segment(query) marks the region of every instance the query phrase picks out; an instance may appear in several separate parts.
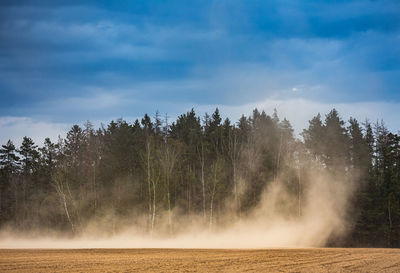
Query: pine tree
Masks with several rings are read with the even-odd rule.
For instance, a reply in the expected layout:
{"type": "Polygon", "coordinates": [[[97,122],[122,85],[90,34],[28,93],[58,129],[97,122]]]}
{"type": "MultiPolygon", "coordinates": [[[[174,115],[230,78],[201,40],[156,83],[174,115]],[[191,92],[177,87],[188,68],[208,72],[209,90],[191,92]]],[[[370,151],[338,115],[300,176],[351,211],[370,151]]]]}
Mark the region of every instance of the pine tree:
{"type": "Polygon", "coordinates": [[[5,146],[4,144],[0,150],[0,224],[3,224],[9,221],[16,219],[16,212],[18,209],[18,193],[19,189],[17,184],[18,180],[18,175],[20,172],[20,165],[19,158],[16,154],[16,150],[13,143],[10,139],[5,146]]]}
{"type": "Polygon", "coordinates": [[[325,138],[324,133],[325,133],[324,126],[321,119],[321,115],[318,113],[319,114],[309,121],[309,128],[303,130],[302,134],[301,134],[304,140],[305,145],[313,154],[317,159],[321,159],[321,161],[324,154],[323,142],[325,138]]]}

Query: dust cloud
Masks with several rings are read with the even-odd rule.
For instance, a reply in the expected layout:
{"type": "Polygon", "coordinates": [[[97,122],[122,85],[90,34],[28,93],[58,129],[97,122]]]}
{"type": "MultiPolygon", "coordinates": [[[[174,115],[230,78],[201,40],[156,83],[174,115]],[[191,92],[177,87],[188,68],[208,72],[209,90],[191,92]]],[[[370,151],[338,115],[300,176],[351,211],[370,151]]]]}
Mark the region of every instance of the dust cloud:
{"type": "MultiPolygon", "coordinates": [[[[0,248],[252,248],[307,247],[321,247],[344,236],[349,228],[348,213],[350,200],[354,187],[350,179],[337,179],[338,175],[333,175],[322,169],[310,167],[304,179],[298,181],[297,191],[290,190],[285,184],[281,175],[275,180],[268,183],[262,194],[258,205],[245,215],[239,216],[235,214],[225,213],[211,231],[204,223],[201,215],[188,217],[182,216],[174,217],[180,221],[174,221],[174,233],[161,231],[151,236],[133,224],[128,224],[116,234],[112,234],[101,231],[101,225],[95,222],[88,225],[82,234],[72,238],[65,235],[55,234],[16,234],[11,231],[4,230],[0,235],[0,248]]],[[[167,219],[166,215],[160,215],[159,226],[164,226],[161,222],[167,219]]],[[[178,210],[174,210],[174,215],[180,214],[178,210]]]]}

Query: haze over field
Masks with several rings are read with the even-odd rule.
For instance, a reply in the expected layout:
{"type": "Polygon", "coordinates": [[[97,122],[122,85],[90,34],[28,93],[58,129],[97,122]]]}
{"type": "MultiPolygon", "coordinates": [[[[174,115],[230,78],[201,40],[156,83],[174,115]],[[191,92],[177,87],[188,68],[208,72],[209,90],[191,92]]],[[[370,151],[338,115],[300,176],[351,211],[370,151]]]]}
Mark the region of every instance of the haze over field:
{"type": "MultiPolygon", "coordinates": [[[[67,237],[61,233],[55,233],[49,236],[39,233],[31,232],[26,235],[6,231],[1,234],[0,248],[209,248],[250,248],[283,247],[324,247],[329,239],[340,239],[346,232],[348,227],[347,216],[349,197],[353,191],[352,186],[342,181],[335,180],[325,174],[312,173],[312,180],[304,181],[305,195],[302,199],[303,204],[285,189],[280,181],[274,181],[266,188],[260,202],[248,216],[238,219],[237,214],[232,213],[223,215],[221,223],[212,230],[204,226],[200,216],[174,216],[177,222],[173,227],[178,232],[169,233],[161,232],[153,236],[146,233],[140,232],[141,227],[136,227],[132,224],[127,224],[121,228],[119,232],[112,233],[108,230],[102,230],[101,223],[91,223],[75,238],[67,237]]],[[[161,220],[157,222],[158,226],[167,226],[167,212],[161,212],[161,220]]]]}

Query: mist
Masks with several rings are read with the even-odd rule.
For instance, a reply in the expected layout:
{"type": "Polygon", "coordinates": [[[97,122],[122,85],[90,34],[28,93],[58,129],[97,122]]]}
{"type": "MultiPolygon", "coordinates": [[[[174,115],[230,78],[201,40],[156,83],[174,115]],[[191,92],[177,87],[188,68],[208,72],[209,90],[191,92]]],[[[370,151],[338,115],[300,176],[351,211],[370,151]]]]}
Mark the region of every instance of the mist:
{"type": "MultiPolygon", "coordinates": [[[[26,233],[16,233],[5,230],[0,234],[0,248],[206,248],[243,248],[322,247],[343,237],[349,230],[350,226],[348,216],[351,198],[356,186],[347,178],[339,178],[333,176],[323,169],[314,166],[314,169],[303,169],[305,180],[298,181],[303,189],[300,193],[291,191],[280,178],[269,182],[262,193],[259,204],[245,215],[240,217],[232,211],[233,204],[226,204],[227,210],[213,229],[203,223],[201,214],[189,216],[179,215],[180,209],[175,209],[173,213],[175,220],[173,233],[168,231],[168,211],[161,212],[157,222],[158,230],[151,236],[135,223],[130,223],[122,218],[116,221],[120,224],[125,222],[118,232],[111,233],[105,219],[98,221],[90,221],[80,234],[74,237],[58,232],[46,235],[38,231],[30,231],[26,233]]],[[[104,218],[112,219],[110,214],[104,218]]],[[[231,197],[228,202],[234,202],[231,197]]],[[[285,177],[284,171],[280,176],[285,177]]]]}

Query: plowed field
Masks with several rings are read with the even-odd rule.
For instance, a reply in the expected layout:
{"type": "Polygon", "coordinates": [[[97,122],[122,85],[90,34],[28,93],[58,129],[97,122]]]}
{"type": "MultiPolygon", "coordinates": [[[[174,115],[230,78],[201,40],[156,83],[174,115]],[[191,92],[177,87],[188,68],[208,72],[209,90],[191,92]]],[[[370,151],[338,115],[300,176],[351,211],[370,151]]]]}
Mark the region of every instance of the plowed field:
{"type": "Polygon", "coordinates": [[[310,248],[308,249],[274,249],[252,250],[188,249],[28,249],[24,250],[14,249],[6,249],[0,250],[0,272],[132,272],[269,272],[400,272],[400,249],[349,249],[327,248],[310,248]]]}

